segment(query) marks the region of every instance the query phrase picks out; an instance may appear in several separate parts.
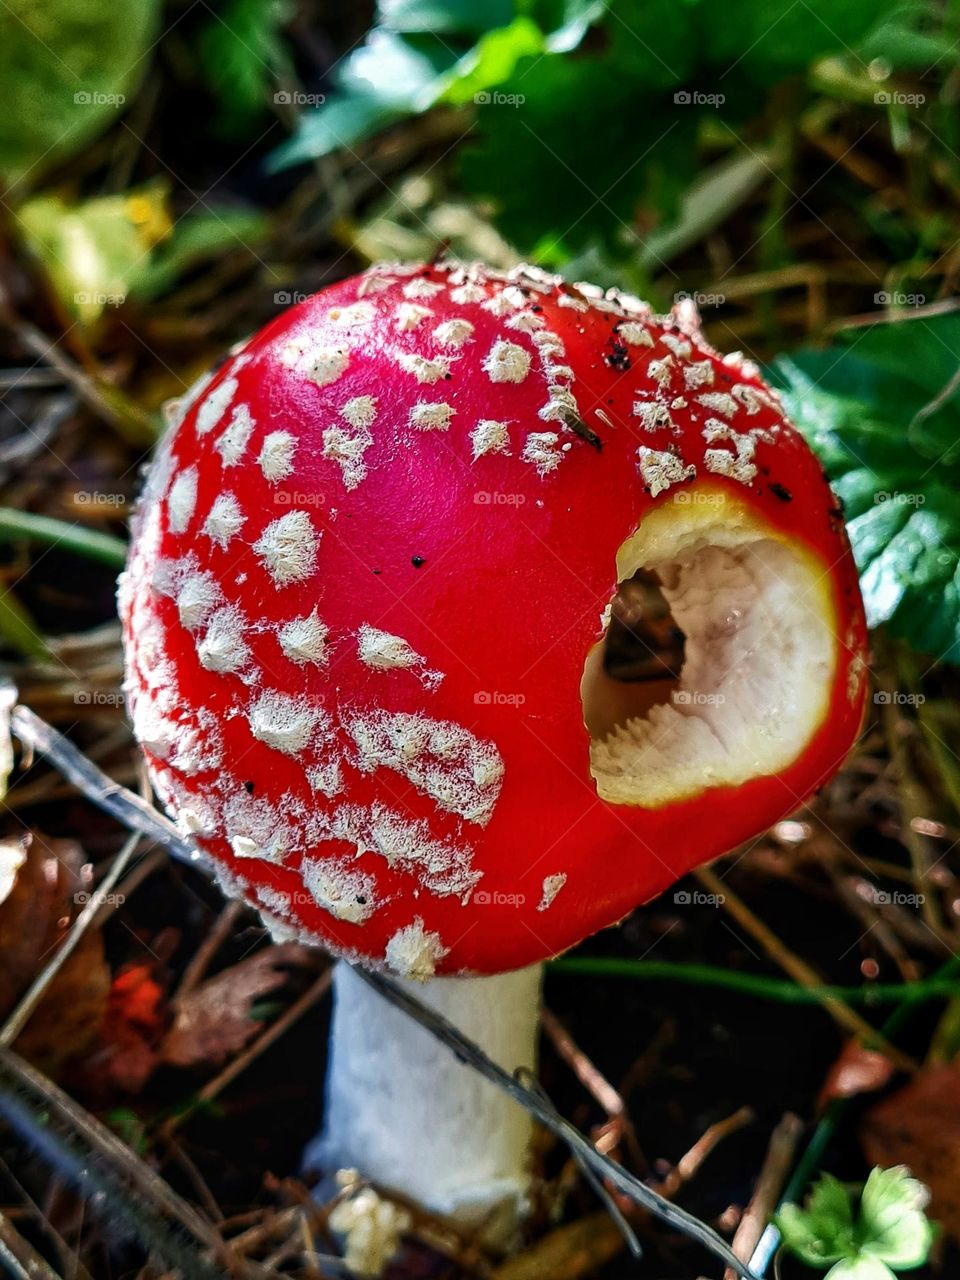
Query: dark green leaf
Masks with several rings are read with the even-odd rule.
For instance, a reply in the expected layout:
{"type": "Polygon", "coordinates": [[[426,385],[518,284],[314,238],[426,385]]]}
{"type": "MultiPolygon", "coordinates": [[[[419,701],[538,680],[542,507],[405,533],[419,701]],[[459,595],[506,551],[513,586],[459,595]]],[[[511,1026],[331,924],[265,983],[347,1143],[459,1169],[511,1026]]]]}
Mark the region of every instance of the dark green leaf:
{"type": "Polygon", "coordinates": [[[697,140],[701,125],[741,121],[761,108],[767,86],[785,76],[806,72],[818,58],[848,59],[901,0],[815,0],[786,7],[777,0],[743,0],[733,21],[727,0],[479,0],[381,0],[380,21],[364,47],[348,58],[334,100],[319,112],[303,116],[296,138],[275,157],[280,166],[321,155],[439,102],[477,105],[477,119],[460,172],[470,193],[490,200],[498,210],[500,229],[523,251],[555,263],[593,243],[608,250],[636,246],[636,226],[673,218],[697,168],[697,140]],[[447,55],[426,74],[416,59],[413,42],[433,40],[447,55]],[[589,52],[579,49],[589,31],[589,52]]]}
{"type": "Polygon", "coordinates": [[[379,23],[390,30],[402,33],[415,32],[441,34],[447,33],[477,37],[495,28],[507,25],[514,18],[514,5],[511,0],[379,0],[379,23]]]}
{"type": "Polygon", "coordinates": [[[736,21],[730,21],[730,9],[724,0],[705,0],[701,14],[707,61],[724,70],[723,81],[733,83],[742,76],[764,85],[803,71],[819,58],[833,54],[856,54],[874,27],[888,14],[900,8],[902,0],[845,0],[841,5],[834,0],[807,0],[791,5],[779,0],[751,0],[736,7],[736,21]]]}
{"type": "Polygon", "coordinates": [[[269,93],[287,67],[287,59],[280,31],[289,16],[286,0],[229,0],[218,12],[213,14],[199,32],[197,42],[198,57],[207,83],[218,99],[220,122],[228,132],[240,132],[267,109],[269,93]]]}
{"type": "Polygon", "coordinates": [[[635,78],[634,88],[641,88],[646,96],[685,84],[709,92],[707,83],[694,84],[698,67],[703,64],[706,14],[702,2],[676,3],[671,0],[613,0],[604,27],[609,43],[610,74],[635,78]]]}
{"type": "Polygon", "coordinates": [[[338,91],[322,106],[303,114],[296,135],[273,155],[273,167],[281,168],[327,154],[341,147],[350,147],[407,115],[432,107],[451,82],[451,72],[462,55],[438,37],[413,35],[405,37],[378,27],[370,34],[366,43],[345,59],[340,75],[338,91]]]}
{"type": "Polygon", "coordinates": [[[778,362],[773,375],[781,384],[788,412],[819,455],[844,506],[870,625],[885,624],[919,651],[954,662],[960,661],[960,507],[955,496],[960,488],[960,407],[954,382],[960,380],[960,317],[945,314],[880,325],[846,334],[846,344],[828,351],[804,352],[778,362]]]}
{"type": "Polygon", "coordinates": [[[894,70],[923,71],[940,63],[955,64],[959,55],[955,35],[943,23],[941,11],[924,2],[905,4],[896,8],[886,21],[881,22],[862,44],[859,55],[867,62],[880,57],[888,62],[894,70]]]}
{"type": "Polygon", "coordinates": [[[550,55],[521,61],[515,75],[502,86],[504,93],[524,96],[519,106],[492,106],[479,110],[476,131],[462,157],[462,174],[469,189],[497,200],[501,226],[507,237],[525,248],[536,244],[548,229],[560,243],[577,248],[597,234],[605,238],[630,230],[639,204],[644,197],[660,202],[676,196],[695,171],[695,112],[657,113],[634,78],[613,74],[604,59],[550,55]],[[523,174],[522,181],[505,181],[505,173],[523,174]],[[563,222],[557,222],[557,210],[563,210],[563,222]]]}

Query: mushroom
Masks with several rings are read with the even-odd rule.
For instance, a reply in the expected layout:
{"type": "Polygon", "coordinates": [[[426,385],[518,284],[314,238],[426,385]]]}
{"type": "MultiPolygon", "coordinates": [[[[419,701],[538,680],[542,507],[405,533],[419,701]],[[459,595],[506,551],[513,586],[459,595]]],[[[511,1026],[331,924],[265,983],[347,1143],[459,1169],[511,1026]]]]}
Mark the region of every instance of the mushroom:
{"type": "MultiPolygon", "coordinates": [[[[710,349],[688,302],[659,317],[637,299],[521,267],[507,273],[444,263],[376,266],[292,307],[241,347],[178,404],[147,478],[120,595],[130,713],[158,796],[229,894],[255,906],[275,935],[320,943],[348,962],[392,969],[508,1068],[534,1065],[540,965],[795,809],[840,766],[863,717],[866,629],[841,513],[815,459],[750,361],[710,349]]],[[[325,1131],[312,1157],[332,1167],[350,1166],[439,1210],[507,1232],[522,1214],[529,1187],[529,1131],[523,1115],[338,963],[325,1131]]]]}

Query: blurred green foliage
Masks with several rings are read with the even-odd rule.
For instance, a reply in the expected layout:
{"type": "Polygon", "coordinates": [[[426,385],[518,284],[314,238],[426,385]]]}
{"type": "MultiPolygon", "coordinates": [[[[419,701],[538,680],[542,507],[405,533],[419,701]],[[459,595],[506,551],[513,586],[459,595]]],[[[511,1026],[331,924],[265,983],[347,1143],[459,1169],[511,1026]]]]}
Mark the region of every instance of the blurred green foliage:
{"type": "Polygon", "coordinates": [[[39,260],[66,311],[92,326],[106,310],[130,299],[148,300],[168,290],[181,273],[219,255],[232,244],[256,242],[267,231],[267,218],[256,211],[193,211],[174,225],[169,208],[170,183],[162,178],[138,189],[67,205],[58,195],[40,195],[24,203],[16,214],[25,247],[39,260]]]}
{"type": "Polygon", "coordinates": [[[228,136],[241,136],[268,115],[269,96],[279,78],[290,75],[290,62],[282,28],[292,17],[293,7],[285,0],[227,0],[218,13],[212,11],[197,37],[197,56],[201,73],[217,101],[216,125],[228,136]]]}
{"type": "Polygon", "coordinates": [[[0,75],[4,109],[0,116],[0,174],[8,183],[45,169],[104,130],[137,87],[146,69],[146,55],[157,33],[161,0],[7,0],[0,10],[0,75]]]}
{"type": "Polygon", "coordinates": [[[743,123],[762,110],[773,87],[809,72],[835,75],[846,62],[843,91],[872,101],[879,89],[866,70],[871,63],[885,73],[957,57],[955,35],[948,19],[925,4],[903,4],[901,0],[811,0],[795,5],[776,0],[741,0],[734,13],[722,0],[518,0],[466,4],[461,0],[383,0],[368,40],[340,64],[336,91],[321,111],[303,116],[294,138],[276,153],[277,165],[293,164],[356,144],[397,121],[439,104],[476,103],[476,124],[461,159],[461,177],[468,192],[493,199],[501,231],[523,252],[560,263],[592,240],[633,248],[629,235],[638,207],[672,218],[698,171],[698,134],[708,126],[735,143],[743,123]]]}

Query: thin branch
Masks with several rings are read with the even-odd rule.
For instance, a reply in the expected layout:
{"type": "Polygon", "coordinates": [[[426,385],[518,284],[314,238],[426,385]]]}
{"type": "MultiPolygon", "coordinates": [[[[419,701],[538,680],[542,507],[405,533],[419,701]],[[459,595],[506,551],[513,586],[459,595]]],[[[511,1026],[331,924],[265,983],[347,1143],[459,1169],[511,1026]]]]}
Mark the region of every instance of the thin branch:
{"type": "MultiPolygon", "coordinates": [[[[803,1122],[793,1113],[786,1113],[773,1131],[765,1158],[750,1201],[736,1230],[732,1244],[733,1252],[741,1258],[750,1260],[776,1207],[778,1198],[789,1173],[803,1128],[803,1122]]],[[[729,1270],[723,1280],[733,1280],[729,1270]]]]}
{"type": "Polygon", "coordinates": [[[564,1280],[577,1280],[586,1275],[592,1275],[613,1260],[623,1249],[623,1237],[605,1212],[599,1211],[557,1228],[526,1251],[506,1260],[490,1274],[490,1280],[564,1280]]]}
{"type": "Polygon", "coordinates": [[[705,1161],[721,1142],[732,1134],[754,1122],[755,1114],[751,1107],[743,1106],[727,1117],[710,1125],[667,1175],[658,1185],[658,1193],[672,1198],[695,1176],[705,1161]]]}
{"type": "Polygon", "coordinates": [[[50,1080],[10,1049],[0,1047],[0,1113],[17,1133],[33,1147],[44,1162],[57,1170],[100,1214],[109,1213],[111,1228],[123,1227],[183,1274],[185,1280],[213,1280],[228,1275],[261,1278],[263,1270],[248,1262],[242,1267],[213,1226],[110,1130],[50,1080]]]}
{"type": "Polygon", "coordinates": [[[238,917],[243,910],[243,904],[238,901],[229,901],[219,914],[211,929],[186,967],[174,997],[180,1000],[199,984],[221,946],[229,935],[238,917]]]}
{"type": "Polygon", "coordinates": [[[117,387],[91,375],[74,363],[55,342],[34,325],[19,319],[12,326],[18,337],[33,354],[53,368],[90,410],[116,429],[123,438],[133,445],[149,445],[156,439],[159,433],[156,422],[117,387]]]}
{"type": "Polygon", "coordinates": [[[907,723],[901,712],[889,682],[883,682],[887,700],[881,707],[881,718],[896,779],[900,808],[900,823],[901,839],[909,853],[914,885],[920,900],[921,915],[931,929],[936,931],[942,928],[937,899],[929,876],[933,862],[928,841],[915,827],[914,819],[925,815],[924,794],[916,779],[910,763],[908,744],[902,735],[907,723]]]}
{"type": "Polygon", "coordinates": [[[0,1212],[0,1269],[12,1280],[62,1280],[29,1242],[16,1229],[11,1221],[4,1214],[0,1212]]]}
{"type": "MultiPolygon", "coordinates": [[[[714,894],[733,918],[758,941],[772,958],[801,985],[816,990],[824,986],[821,977],[814,968],[784,945],[772,930],[708,867],[701,867],[694,873],[709,893],[714,894]]],[[[837,1023],[882,1052],[900,1069],[912,1073],[917,1070],[917,1063],[888,1041],[870,1024],[843,1001],[829,995],[821,998],[821,1002],[837,1023]]]]}
{"type": "Polygon", "coordinates": [[[356,968],[357,974],[384,998],[409,1015],[449,1049],[464,1064],[471,1067],[523,1107],[547,1129],[564,1142],[578,1161],[594,1170],[597,1175],[658,1218],[697,1241],[746,1280],[758,1280],[748,1266],[735,1257],[726,1242],[708,1226],[691,1214],[660,1196],[621,1166],[597,1151],[591,1142],[572,1125],[560,1116],[542,1096],[526,1087],[496,1063],[446,1019],[427,1007],[392,980],[380,973],[356,968]]]}
{"type": "Polygon", "coordinates": [[[625,1102],[615,1088],[599,1070],[588,1056],[577,1044],[569,1032],[545,1004],[540,1011],[540,1020],[543,1028],[558,1054],[571,1069],[581,1083],[612,1120],[623,1121],[626,1114],[625,1102]]]}
{"type": "Polygon", "coordinates": [[[201,859],[199,852],[180,836],[172,822],[134,793],[122,787],[96,766],[68,739],[26,707],[18,705],[11,714],[11,730],[24,744],[50,760],[64,776],[92,802],[130,829],[141,833],[182,859],[195,862],[201,859]]]}

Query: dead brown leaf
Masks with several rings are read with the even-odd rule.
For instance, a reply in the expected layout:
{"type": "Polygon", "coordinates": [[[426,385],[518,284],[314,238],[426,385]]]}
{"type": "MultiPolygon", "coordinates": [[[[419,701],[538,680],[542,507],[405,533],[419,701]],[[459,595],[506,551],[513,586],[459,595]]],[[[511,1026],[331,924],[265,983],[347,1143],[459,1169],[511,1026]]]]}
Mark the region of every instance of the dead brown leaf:
{"type": "Polygon", "coordinates": [[[834,1100],[879,1090],[889,1082],[895,1070],[894,1066],[884,1054],[866,1048],[855,1038],[851,1038],[845,1044],[828,1071],[817,1100],[817,1108],[821,1111],[834,1100]]]}
{"type": "Polygon", "coordinates": [[[287,984],[290,968],[316,967],[316,952],[299,944],[289,943],[263,949],[209,979],[174,1002],[175,1020],[165,1038],[161,1052],[166,1063],[180,1067],[216,1066],[243,1048],[262,1028],[262,1024],[250,1015],[257,1000],[287,984]]]}
{"type": "MultiPolygon", "coordinates": [[[[7,895],[0,904],[0,1020],[9,1014],[65,938],[91,887],[90,870],[80,845],[70,840],[47,838],[37,833],[22,842],[20,862],[9,842],[4,843],[7,895]]],[[[90,928],[54,978],[16,1042],[17,1051],[49,1073],[57,1073],[67,1061],[84,1053],[95,1037],[108,998],[110,978],[99,930],[90,928]]]]}
{"type": "Polygon", "coordinates": [[[947,1065],[939,1065],[922,1070],[911,1082],[878,1103],[867,1113],[860,1130],[861,1143],[869,1162],[886,1167],[903,1164],[931,1189],[931,1213],[953,1237],[960,1238],[960,1064],[959,1060],[947,1065]]]}

